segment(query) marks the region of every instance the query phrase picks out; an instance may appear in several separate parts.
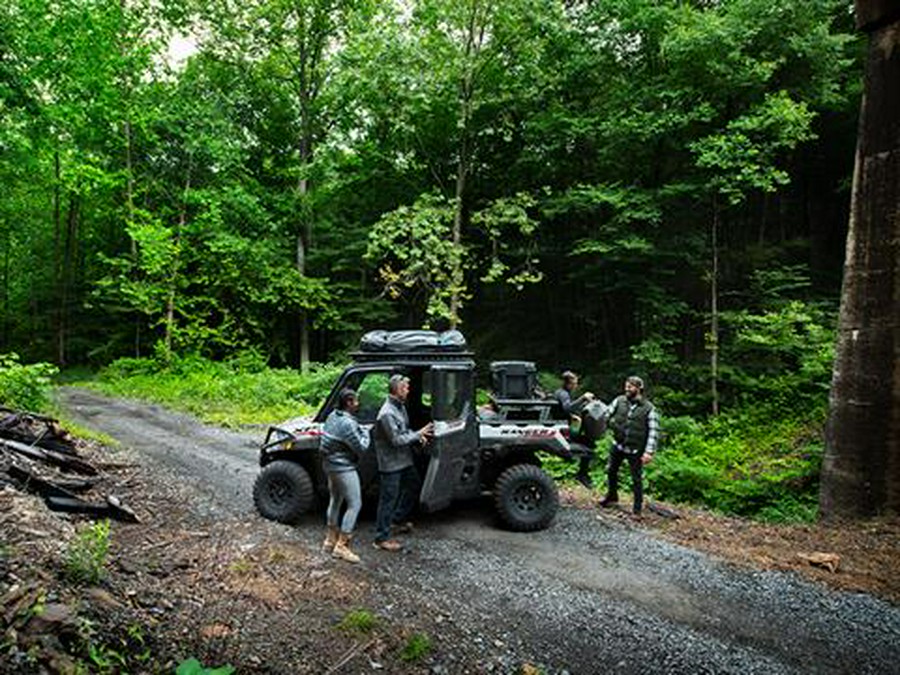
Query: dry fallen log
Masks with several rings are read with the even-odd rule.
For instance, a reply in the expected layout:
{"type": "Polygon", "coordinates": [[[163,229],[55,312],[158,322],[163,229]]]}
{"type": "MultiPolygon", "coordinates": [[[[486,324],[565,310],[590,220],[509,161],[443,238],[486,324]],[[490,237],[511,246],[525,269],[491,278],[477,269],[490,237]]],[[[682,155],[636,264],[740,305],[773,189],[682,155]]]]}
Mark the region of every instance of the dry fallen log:
{"type": "Polygon", "coordinates": [[[97,469],[90,464],[75,456],[59,453],[53,450],[27,445],[17,441],[0,439],[0,448],[8,450],[33,459],[40,460],[61,468],[85,475],[97,475],[97,469]]]}
{"type": "Polygon", "coordinates": [[[139,522],[138,518],[132,510],[124,506],[113,496],[108,496],[105,503],[89,502],[77,497],[49,496],[45,498],[45,502],[50,510],[85,514],[98,517],[107,517],[128,522],[139,522]]]}
{"type": "Polygon", "coordinates": [[[6,468],[6,474],[12,478],[21,490],[38,494],[43,497],[54,495],[67,497],[75,495],[63,488],[18,465],[13,464],[6,468]]]}
{"type": "Polygon", "coordinates": [[[652,512],[665,518],[674,519],[680,518],[680,514],[676,511],[659,505],[654,503],[649,503],[646,508],[651,512],[652,512]]]}
{"type": "Polygon", "coordinates": [[[57,484],[51,482],[21,467],[11,464],[5,471],[23,490],[38,494],[44,498],[45,503],[50,510],[67,512],[80,513],[101,517],[108,517],[128,522],[139,522],[138,516],[131,509],[123,505],[116,497],[108,496],[105,502],[90,502],[81,498],[57,484]]]}
{"type": "Polygon", "coordinates": [[[92,477],[98,476],[99,469],[78,456],[74,443],[69,433],[60,428],[56,420],[31,413],[18,412],[0,407],[0,485],[10,483],[19,489],[40,495],[50,510],[85,514],[98,517],[108,517],[130,522],[139,522],[135,512],[120,503],[116,497],[107,496],[104,501],[87,501],[74,493],[88,491],[96,482],[93,478],[78,480],[51,480],[36,472],[37,462],[43,462],[62,470],[92,477]]]}
{"type": "Polygon", "coordinates": [[[75,480],[77,479],[66,480],[68,479],[55,480],[55,484],[60,487],[66,490],[77,493],[87,491],[94,487],[99,479],[98,477],[91,477],[93,478],[75,480]]]}
{"type": "Polygon", "coordinates": [[[73,438],[66,430],[61,427],[56,419],[28,412],[16,411],[6,408],[0,407],[0,437],[23,443],[30,446],[36,446],[64,454],[77,454],[73,438]]]}

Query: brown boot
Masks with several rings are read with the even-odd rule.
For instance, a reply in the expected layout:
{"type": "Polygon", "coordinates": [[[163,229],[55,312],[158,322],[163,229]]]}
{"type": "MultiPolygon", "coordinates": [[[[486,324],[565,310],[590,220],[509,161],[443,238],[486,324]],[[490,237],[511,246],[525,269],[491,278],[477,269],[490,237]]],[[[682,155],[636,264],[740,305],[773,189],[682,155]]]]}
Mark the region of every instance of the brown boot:
{"type": "Polygon", "coordinates": [[[399,541],[395,539],[390,539],[386,540],[377,540],[372,543],[374,548],[391,552],[397,552],[403,550],[403,544],[399,541]]]}
{"type": "Polygon", "coordinates": [[[359,563],[361,558],[348,547],[352,538],[352,534],[340,533],[336,544],[333,549],[332,556],[346,561],[352,563],[359,563]]]}
{"type": "Polygon", "coordinates": [[[324,553],[332,553],[338,540],[339,534],[339,529],[335,526],[328,526],[327,533],[322,545],[321,550],[324,553]]]}

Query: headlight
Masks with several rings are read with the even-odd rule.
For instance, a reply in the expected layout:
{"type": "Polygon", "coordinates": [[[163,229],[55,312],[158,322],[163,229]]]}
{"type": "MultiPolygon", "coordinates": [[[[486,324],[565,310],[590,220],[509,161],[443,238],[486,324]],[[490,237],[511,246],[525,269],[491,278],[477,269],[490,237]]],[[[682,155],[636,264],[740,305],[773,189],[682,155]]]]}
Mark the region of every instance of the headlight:
{"type": "Polygon", "coordinates": [[[293,435],[282,429],[275,427],[270,427],[265,441],[263,447],[265,449],[270,448],[277,445],[281,445],[283,449],[289,449],[293,441],[293,435]]]}

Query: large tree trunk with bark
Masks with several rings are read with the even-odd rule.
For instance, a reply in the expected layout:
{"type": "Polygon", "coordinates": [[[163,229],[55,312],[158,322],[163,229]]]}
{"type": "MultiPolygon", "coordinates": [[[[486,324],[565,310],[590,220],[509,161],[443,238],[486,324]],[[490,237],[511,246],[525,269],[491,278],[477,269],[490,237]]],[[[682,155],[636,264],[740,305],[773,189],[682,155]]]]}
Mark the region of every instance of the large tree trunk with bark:
{"type": "Polygon", "coordinates": [[[835,364],[834,368],[820,499],[821,514],[824,518],[865,517],[887,512],[900,512],[900,5],[886,0],[856,0],[857,24],[870,34],[864,97],[861,109],[835,364]]]}

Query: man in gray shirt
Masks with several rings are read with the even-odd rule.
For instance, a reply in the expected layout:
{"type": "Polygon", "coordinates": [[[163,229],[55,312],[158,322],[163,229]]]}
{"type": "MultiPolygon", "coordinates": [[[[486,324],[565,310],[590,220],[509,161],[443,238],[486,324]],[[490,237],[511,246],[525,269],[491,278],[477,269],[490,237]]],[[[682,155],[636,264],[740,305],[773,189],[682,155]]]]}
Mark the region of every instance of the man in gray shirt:
{"type": "Polygon", "coordinates": [[[415,495],[418,489],[419,477],[414,464],[414,448],[431,438],[434,425],[430,422],[417,432],[410,429],[405,403],[409,393],[409,378],[396,374],[391,377],[389,383],[389,395],[378,414],[374,432],[374,441],[379,471],[380,485],[376,524],[375,547],[386,551],[399,551],[403,546],[398,540],[391,538],[391,524],[405,524],[415,504],[415,495]]]}
{"type": "MultiPolygon", "coordinates": [[[[573,372],[568,370],[562,373],[562,380],[561,387],[553,394],[558,405],[561,415],[571,423],[574,417],[579,420],[585,405],[594,400],[594,395],[590,392],[586,392],[577,398],[572,398],[579,386],[578,376],[573,372]]],[[[593,459],[593,451],[594,441],[579,437],[579,441],[585,443],[592,450],[590,454],[581,458],[576,480],[589,490],[594,487],[589,472],[590,465],[593,459]]]]}

